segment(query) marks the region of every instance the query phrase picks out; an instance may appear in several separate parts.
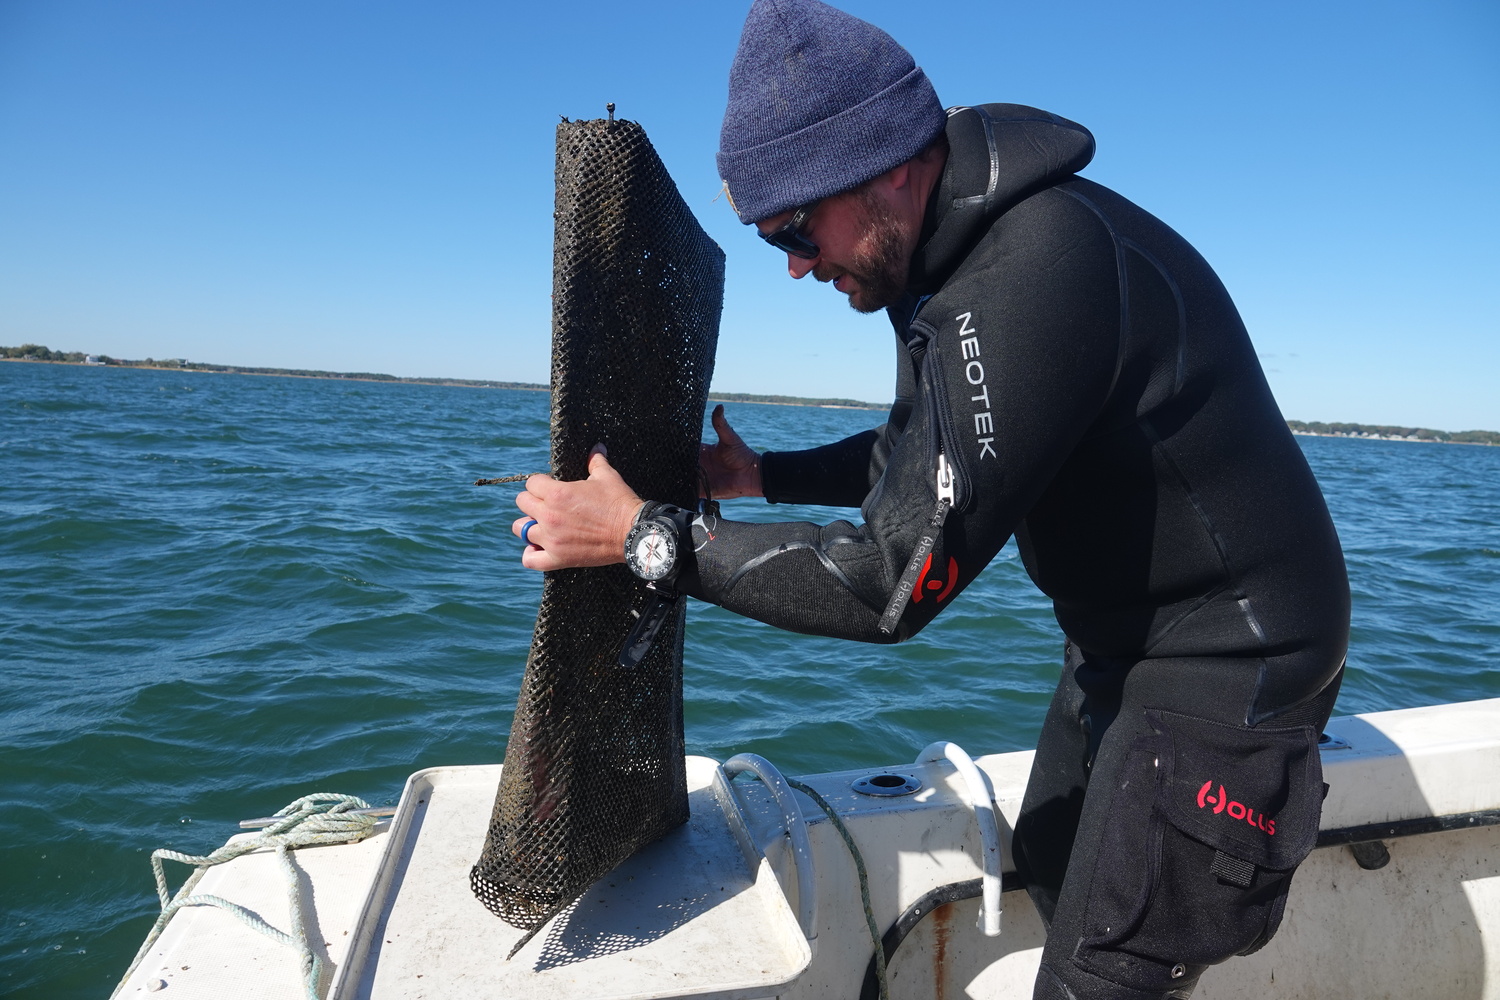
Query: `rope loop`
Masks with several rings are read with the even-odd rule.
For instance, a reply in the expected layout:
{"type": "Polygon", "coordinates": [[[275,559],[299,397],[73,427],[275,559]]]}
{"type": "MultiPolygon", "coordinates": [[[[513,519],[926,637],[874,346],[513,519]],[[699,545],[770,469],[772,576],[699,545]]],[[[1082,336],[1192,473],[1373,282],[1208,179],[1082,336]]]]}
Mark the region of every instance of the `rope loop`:
{"type": "Polygon", "coordinates": [[[355,796],[323,792],[305,795],[272,814],[278,820],[254,836],[237,837],[207,855],[191,855],[166,849],[154,850],[150,859],[162,911],[126,976],[127,980],[174,914],[185,906],[211,905],[231,913],[248,926],[283,945],[299,950],[307,1000],[319,1000],[324,964],[309,944],[304,923],[300,881],[289,852],[300,847],[358,842],[370,836],[378,822],[377,816],[352,811],[370,808],[369,803],[355,796]],[[291,927],[290,933],[275,928],[254,912],[215,895],[191,895],[190,891],[207,868],[265,849],[274,849],[287,884],[291,927]],[[163,864],[166,859],[190,865],[197,869],[174,895],[170,893],[163,864]]]}

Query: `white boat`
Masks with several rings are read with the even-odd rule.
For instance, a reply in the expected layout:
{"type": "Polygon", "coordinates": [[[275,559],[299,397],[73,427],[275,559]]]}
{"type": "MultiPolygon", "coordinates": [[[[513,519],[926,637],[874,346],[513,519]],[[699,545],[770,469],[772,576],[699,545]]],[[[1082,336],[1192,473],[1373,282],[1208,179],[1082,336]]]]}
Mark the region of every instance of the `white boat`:
{"type": "MultiPolygon", "coordinates": [[[[692,820],[611,873],[506,961],[521,933],[490,914],[470,892],[467,872],[479,855],[500,771],[499,765],[427,768],[408,779],[394,817],[361,842],[294,851],[308,937],[323,966],[317,996],[336,1000],[684,998],[738,1000],[875,996],[874,945],[854,859],[834,823],[801,792],[776,794],[775,769],[741,755],[723,765],[704,757],[687,758],[692,820]],[[729,780],[729,771],[759,768],[768,780],[729,780]]],[[[1194,996],[1206,1000],[1262,998],[1500,1000],[1500,699],[1333,718],[1323,750],[1327,796],[1318,848],[1296,873],[1279,935],[1263,950],[1208,970],[1194,996]]],[[[901,1000],[1029,998],[1044,932],[1026,894],[1016,887],[1007,845],[1033,755],[1027,751],[981,757],[965,779],[964,753],[950,747],[949,759],[803,777],[834,809],[863,857],[871,915],[886,944],[889,996],[901,1000]],[[1000,912],[983,913],[987,879],[1000,912]]],[[[189,905],[145,944],[115,998],[294,998],[308,995],[297,952],[251,930],[224,909],[189,905]]],[[[194,874],[190,892],[231,899],[283,929],[290,924],[285,879],[273,853],[258,851],[194,874]]]]}

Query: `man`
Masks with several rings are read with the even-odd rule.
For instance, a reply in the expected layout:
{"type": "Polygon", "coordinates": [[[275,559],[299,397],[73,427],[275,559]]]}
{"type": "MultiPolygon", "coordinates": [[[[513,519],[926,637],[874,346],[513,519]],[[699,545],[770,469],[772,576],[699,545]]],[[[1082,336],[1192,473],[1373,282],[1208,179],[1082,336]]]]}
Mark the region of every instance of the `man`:
{"type": "Polygon", "coordinates": [[[1017,866],[1048,929],[1036,998],[1186,998],[1207,966],[1264,945],[1278,926],[1292,872],[1313,846],[1324,789],[1315,743],[1337,693],[1348,636],[1349,592],[1339,543],[1316,483],[1277,409],[1235,308],[1210,267],[1171,229],[1117,194],[1076,174],[1092,158],[1093,138],[1078,124],[1014,104],[943,110],[924,74],[887,34],[815,0],[756,0],[733,66],[718,163],[740,218],[788,256],[789,274],[832,283],[858,311],[886,310],[897,332],[898,397],[885,426],[809,452],[754,454],[715,411],[718,444],[703,450],[714,495],[862,507],[863,524],[736,524],[640,501],[598,453],[582,483],[534,477],[518,500],[525,566],[542,570],[622,561],[647,578],[666,575],[678,590],[785,629],[878,642],[904,640],[946,609],[1013,535],[1033,582],[1051,597],[1066,638],[1064,673],[1045,723],[1013,845],[1017,866]]]}

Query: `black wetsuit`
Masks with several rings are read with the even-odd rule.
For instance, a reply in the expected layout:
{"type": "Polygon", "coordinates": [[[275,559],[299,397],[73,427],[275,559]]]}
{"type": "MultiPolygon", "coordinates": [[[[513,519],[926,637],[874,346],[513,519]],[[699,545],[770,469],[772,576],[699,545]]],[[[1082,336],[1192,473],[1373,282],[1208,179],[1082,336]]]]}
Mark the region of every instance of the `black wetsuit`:
{"type": "Polygon", "coordinates": [[[989,105],[950,112],[948,164],[930,202],[906,300],[889,310],[898,337],[898,395],[885,426],[812,451],[765,454],[762,473],[768,501],[862,506],[863,524],[697,522],[694,560],[678,583],[685,592],[784,629],[877,642],[908,638],[946,608],[1013,536],[1033,582],[1050,597],[1068,642],[1063,678],[1045,726],[1015,841],[1016,861],[1050,930],[1036,996],[1184,996],[1205,966],[1262,943],[1276,927],[1291,871],[1312,846],[1323,791],[1315,744],[1336,692],[1348,636],[1349,593],[1340,546],[1317,484],[1277,408],[1233,302],[1207,263],[1174,231],[1113,191],[1075,175],[1092,157],[1093,139],[1083,127],[1030,107],[989,105]],[[940,454],[951,468],[951,504],[938,491],[940,454]]]}

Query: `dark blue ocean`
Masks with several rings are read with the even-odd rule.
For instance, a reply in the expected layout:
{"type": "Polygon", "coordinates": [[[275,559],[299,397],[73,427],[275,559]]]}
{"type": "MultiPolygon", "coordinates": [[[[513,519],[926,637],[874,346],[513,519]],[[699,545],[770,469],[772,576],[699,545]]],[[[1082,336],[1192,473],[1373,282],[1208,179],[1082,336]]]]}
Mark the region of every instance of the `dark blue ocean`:
{"type": "MultiPolygon", "coordinates": [[[[0,996],[41,1000],[106,997],[155,917],[148,852],[163,845],[200,854],[223,842],[241,818],[266,815],[305,792],[337,790],[393,805],[408,773],[430,766],[501,760],[540,593],[540,577],[521,569],[510,526],[516,487],[471,487],[473,479],[547,468],[548,396],[535,392],[0,362],[0,996]]],[[[892,649],[790,635],[695,602],[690,609],[685,699],[689,751],[719,757],[755,750],[791,774],[904,761],[937,737],[955,740],[976,754],[1031,746],[1059,671],[1061,635],[1009,547],[952,609],[914,641],[892,649]]],[[[1354,594],[1354,632],[1339,714],[1500,696],[1500,448],[1302,437],[1345,544],[1354,594]]],[[[730,404],[730,418],[757,449],[826,443],[879,421],[871,411],[730,404]]],[[[835,520],[849,511],[726,503],[731,518],[835,520]]]]}

